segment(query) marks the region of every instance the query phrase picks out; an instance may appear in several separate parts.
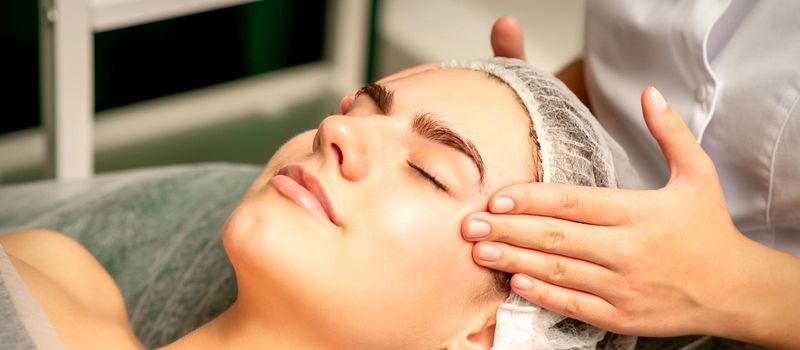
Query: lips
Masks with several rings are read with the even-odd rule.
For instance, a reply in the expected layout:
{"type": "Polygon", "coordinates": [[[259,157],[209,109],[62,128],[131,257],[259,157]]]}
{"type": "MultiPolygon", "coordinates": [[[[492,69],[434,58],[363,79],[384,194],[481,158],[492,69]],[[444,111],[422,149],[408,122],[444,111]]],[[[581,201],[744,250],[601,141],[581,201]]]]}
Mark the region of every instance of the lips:
{"type": "Polygon", "coordinates": [[[324,187],[318,178],[298,165],[290,165],[281,169],[276,176],[274,176],[269,182],[282,194],[319,217],[338,226],[330,199],[324,187]]]}

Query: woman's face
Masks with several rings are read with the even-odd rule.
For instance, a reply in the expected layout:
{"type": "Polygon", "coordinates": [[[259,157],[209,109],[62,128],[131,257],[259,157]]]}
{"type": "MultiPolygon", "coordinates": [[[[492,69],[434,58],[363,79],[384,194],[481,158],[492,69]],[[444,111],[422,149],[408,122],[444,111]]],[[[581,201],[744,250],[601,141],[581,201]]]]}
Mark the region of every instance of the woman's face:
{"type": "Polygon", "coordinates": [[[484,73],[465,70],[444,69],[428,71],[380,84],[394,96],[389,100],[376,85],[359,94],[354,100],[343,102],[343,112],[324,119],[317,130],[296,136],[274,155],[263,172],[250,187],[226,224],[223,241],[237,273],[240,301],[249,301],[267,313],[290,314],[285,319],[286,328],[295,322],[316,330],[319,341],[342,348],[404,348],[445,345],[453,335],[462,332],[480,317],[493,314],[503,296],[493,292],[493,280],[489,271],[476,265],[471,258],[471,245],[460,237],[460,223],[466,214],[485,209],[489,194],[503,186],[530,180],[533,167],[530,144],[530,120],[511,89],[484,73]]]}

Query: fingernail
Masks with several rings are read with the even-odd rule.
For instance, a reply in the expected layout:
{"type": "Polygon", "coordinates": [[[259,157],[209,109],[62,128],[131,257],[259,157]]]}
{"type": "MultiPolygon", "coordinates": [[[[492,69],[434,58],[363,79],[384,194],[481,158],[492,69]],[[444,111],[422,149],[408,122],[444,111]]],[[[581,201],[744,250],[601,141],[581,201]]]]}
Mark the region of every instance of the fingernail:
{"type": "Polygon", "coordinates": [[[659,111],[665,111],[667,107],[667,104],[663,96],[656,88],[651,86],[648,95],[649,98],[654,107],[659,111]]]}
{"type": "Polygon", "coordinates": [[[508,197],[502,196],[494,199],[490,209],[494,213],[505,213],[511,211],[514,207],[514,203],[512,199],[508,197]]]}
{"type": "Polygon", "coordinates": [[[501,253],[499,248],[491,244],[484,244],[486,243],[478,245],[478,251],[477,255],[478,259],[489,262],[497,261],[500,257],[501,253]]]}
{"type": "Polygon", "coordinates": [[[527,291],[531,289],[533,285],[532,280],[529,278],[525,276],[521,275],[517,275],[512,279],[512,283],[513,287],[519,290],[523,291],[527,291]]]}
{"type": "Polygon", "coordinates": [[[490,232],[490,226],[486,221],[474,219],[469,222],[467,231],[466,238],[471,239],[476,239],[486,237],[490,232]]]}

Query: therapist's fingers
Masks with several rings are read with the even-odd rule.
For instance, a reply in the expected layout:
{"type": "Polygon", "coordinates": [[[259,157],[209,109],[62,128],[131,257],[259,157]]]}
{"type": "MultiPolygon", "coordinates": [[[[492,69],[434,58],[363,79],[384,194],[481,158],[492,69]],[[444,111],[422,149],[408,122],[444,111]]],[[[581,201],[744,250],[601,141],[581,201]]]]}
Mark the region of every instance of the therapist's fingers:
{"type": "Polygon", "coordinates": [[[641,193],[616,189],[548,183],[522,183],[508,186],[496,192],[490,199],[488,205],[491,213],[524,214],[546,216],[558,218],[595,225],[616,225],[627,223],[629,210],[627,206],[631,199],[631,193],[641,193]]]}
{"type": "Polygon", "coordinates": [[[607,324],[616,317],[618,313],[614,305],[602,298],[593,294],[558,286],[532,278],[523,274],[515,274],[512,278],[510,283],[513,291],[517,294],[537,305],[559,314],[583,321],[592,324],[607,324]]]}
{"type": "Polygon", "coordinates": [[[468,241],[493,241],[507,243],[518,247],[580,259],[606,266],[612,266],[618,249],[616,240],[613,239],[614,233],[609,227],[590,225],[564,220],[547,217],[528,215],[496,215],[483,212],[469,215],[463,220],[461,229],[463,238],[468,241]]]}
{"type": "Polygon", "coordinates": [[[670,182],[682,176],[699,176],[716,178],[716,173],[712,163],[680,116],[671,109],[660,92],[655,87],[648,87],[642,92],[641,101],[644,118],[649,130],[659,145],[670,168],[671,174],[670,182]]]}
{"type": "Polygon", "coordinates": [[[498,18],[494,24],[491,33],[491,44],[495,57],[502,57],[517,58],[525,61],[524,42],[524,37],[522,29],[516,18],[508,15],[498,18]]]}
{"type": "Polygon", "coordinates": [[[597,295],[613,295],[614,291],[619,284],[619,276],[614,272],[599,265],[576,259],[517,247],[512,245],[496,242],[478,242],[473,248],[473,258],[475,262],[485,267],[511,273],[522,273],[541,281],[567,288],[583,291],[597,295]]]}

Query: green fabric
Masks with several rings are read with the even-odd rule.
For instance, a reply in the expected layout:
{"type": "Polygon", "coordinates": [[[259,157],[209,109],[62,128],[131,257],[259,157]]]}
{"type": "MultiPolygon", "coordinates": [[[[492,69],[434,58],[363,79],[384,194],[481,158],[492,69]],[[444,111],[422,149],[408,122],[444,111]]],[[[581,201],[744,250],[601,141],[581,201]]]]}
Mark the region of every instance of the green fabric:
{"type": "Polygon", "coordinates": [[[246,188],[262,168],[254,165],[205,164],[146,169],[101,175],[88,180],[64,183],[46,182],[0,187],[0,233],[29,228],[47,228],[62,232],[79,240],[100,262],[116,281],[122,292],[133,328],[145,346],[149,348],[167,344],[216,316],[232,303],[236,295],[234,273],[221,245],[220,234],[225,221],[246,188]]]}

